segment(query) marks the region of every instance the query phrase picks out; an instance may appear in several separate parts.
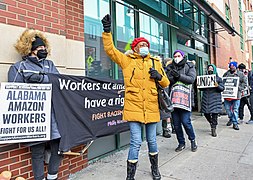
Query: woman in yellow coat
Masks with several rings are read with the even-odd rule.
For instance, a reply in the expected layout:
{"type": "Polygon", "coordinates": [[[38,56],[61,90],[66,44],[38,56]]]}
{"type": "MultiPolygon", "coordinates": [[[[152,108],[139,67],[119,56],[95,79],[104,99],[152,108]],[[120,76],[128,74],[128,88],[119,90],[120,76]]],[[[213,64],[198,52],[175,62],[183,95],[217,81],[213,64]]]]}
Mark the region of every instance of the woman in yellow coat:
{"type": "Polygon", "coordinates": [[[112,38],[111,31],[111,20],[110,15],[106,15],[102,20],[104,31],[102,35],[103,38],[104,48],[107,55],[122,68],[125,86],[125,97],[123,119],[129,121],[130,131],[130,145],[127,164],[127,180],[134,180],[139,151],[142,142],[141,135],[141,128],[143,124],[145,125],[147,142],[148,142],[149,154],[153,179],[157,180],[162,179],[158,169],[158,150],[156,140],[156,125],[160,120],[157,91],[155,80],[163,87],[167,87],[169,85],[169,81],[164,71],[161,63],[159,59],[150,56],[149,50],[150,44],[147,39],[141,37],[139,38],[135,38],[131,45],[133,52],[133,54],[126,55],[115,48],[112,38]]]}

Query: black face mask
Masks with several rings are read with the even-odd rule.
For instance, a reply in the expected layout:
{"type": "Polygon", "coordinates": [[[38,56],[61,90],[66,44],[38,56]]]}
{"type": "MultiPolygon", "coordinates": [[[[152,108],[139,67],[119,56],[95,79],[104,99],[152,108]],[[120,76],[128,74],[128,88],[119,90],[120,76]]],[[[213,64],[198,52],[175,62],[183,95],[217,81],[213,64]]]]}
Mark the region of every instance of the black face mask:
{"type": "Polygon", "coordinates": [[[37,57],[40,59],[45,59],[46,58],[48,54],[47,50],[38,50],[37,53],[37,57]]]}
{"type": "Polygon", "coordinates": [[[237,70],[234,69],[230,69],[230,72],[233,73],[237,70]]]}
{"type": "Polygon", "coordinates": [[[209,70],[208,73],[209,75],[213,74],[213,71],[209,70]]]}

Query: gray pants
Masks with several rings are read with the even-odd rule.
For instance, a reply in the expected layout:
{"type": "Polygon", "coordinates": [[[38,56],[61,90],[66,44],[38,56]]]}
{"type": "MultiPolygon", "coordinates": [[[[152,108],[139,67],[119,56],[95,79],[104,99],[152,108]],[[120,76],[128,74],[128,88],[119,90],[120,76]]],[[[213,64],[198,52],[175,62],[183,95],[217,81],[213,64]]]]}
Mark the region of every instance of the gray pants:
{"type": "Polygon", "coordinates": [[[45,142],[29,147],[31,148],[32,158],[32,166],[34,178],[36,180],[42,180],[44,177],[44,157],[46,146],[47,143],[49,144],[51,152],[51,155],[48,166],[48,174],[49,174],[53,175],[58,173],[59,167],[63,156],[58,154],[59,146],[60,139],[56,139],[54,140],[50,140],[50,141],[46,143],[43,143],[45,142]]]}

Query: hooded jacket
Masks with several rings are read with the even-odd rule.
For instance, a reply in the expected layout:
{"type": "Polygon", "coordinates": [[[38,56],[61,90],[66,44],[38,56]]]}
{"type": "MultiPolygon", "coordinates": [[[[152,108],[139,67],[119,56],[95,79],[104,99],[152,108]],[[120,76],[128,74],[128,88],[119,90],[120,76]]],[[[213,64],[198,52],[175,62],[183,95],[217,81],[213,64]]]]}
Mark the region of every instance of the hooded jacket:
{"type": "MultiPolygon", "coordinates": [[[[10,66],[8,73],[8,82],[32,83],[49,83],[49,80],[47,75],[41,75],[40,78],[36,78],[36,79],[31,78],[27,79],[27,78],[22,71],[22,70],[26,70],[42,72],[47,73],[59,74],[59,73],[54,64],[51,60],[44,59],[40,60],[39,60],[35,57],[30,56],[31,52],[32,43],[35,39],[36,36],[40,37],[43,41],[44,42],[46,47],[50,47],[49,46],[48,42],[45,37],[41,32],[34,30],[27,29],[26,31],[22,33],[22,34],[15,45],[15,47],[18,53],[22,56],[22,60],[21,60],[10,66]]],[[[58,128],[55,117],[53,106],[51,106],[51,139],[56,139],[61,137],[58,128]]],[[[36,143],[31,142],[33,143],[28,143],[28,145],[33,145],[38,143],[40,142],[34,142],[36,143]]]]}
{"type": "Polygon", "coordinates": [[[158,82],[162,87],[166,87],[169,85],[169,81],[164,71],[161,63],[159,59],[151,57],[149,53],[145,58],[136,53],[126,55],[115,48],[113,42],[111,33],[103,32],[102,37],[103,37],[104,49],[107,55],[116,63],[122,68],[124,78],[125,90],[125,99],[124,104],[123,119],[129,121],[134,121],[144,123],[146,124],[160,121],[160,117],[158,103],[158,95],[156,85],[154,79],[150,78],[149,70],[153,67],[152,58],[154,61],[155,69],[162,75],[162,79],[158,82]]]}
{"type": "MultiPolygon", "coordinates": [[[[207,88],[200,88],[201,91],[203,91],[203,93],[201,105],[201,112],[204,113],[221,113],[222,109],[222,101],[221,92],[224,91],[224,85],[222,80],[223,79],[219,77],[217,73],[216,66],[213,64],[208,65],[208,66],[212,66],[214,70],[212,74],[216,74],[216,81],[218,84],[218,86],[217,87],[207,88]]],[[[209,72],[205,73],[208,74],[208,73],[209,72]]]]}

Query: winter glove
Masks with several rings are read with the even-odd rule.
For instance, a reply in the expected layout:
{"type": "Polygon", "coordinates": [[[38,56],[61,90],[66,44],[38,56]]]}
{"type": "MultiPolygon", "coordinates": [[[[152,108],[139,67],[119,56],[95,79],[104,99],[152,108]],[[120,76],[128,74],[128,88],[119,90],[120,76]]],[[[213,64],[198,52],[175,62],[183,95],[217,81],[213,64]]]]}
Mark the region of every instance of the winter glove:
{"type": "Polygon", "coordinates": [[[171,75],[177,79],[181,78],[180,77],[180,74],[174,69],[171,70],[171,75]]]}
{"type": "Polygon", "coordinates": [[[162,75],[158,73],[158,71],[153,68],[150,68],[149,75],[150,73],[150,78],[153,79],[160,81],[162,79],[162,75]]]}
{"type": "Polygon", "coordinates": [[[101,21],[103,25],[103,28],[104,32],[108,33],[111,32],[111,16],[108,14],[105,16],[104,17],[101,21]]]}
{"type": "Polygon", "coordinates": [[[21,72],[23,75],[24,79],[26,83],[41,83],[43,81],[44,77],[44,74],[46,73],[33,71],[25,70],[21,70],[21,72]]]}

